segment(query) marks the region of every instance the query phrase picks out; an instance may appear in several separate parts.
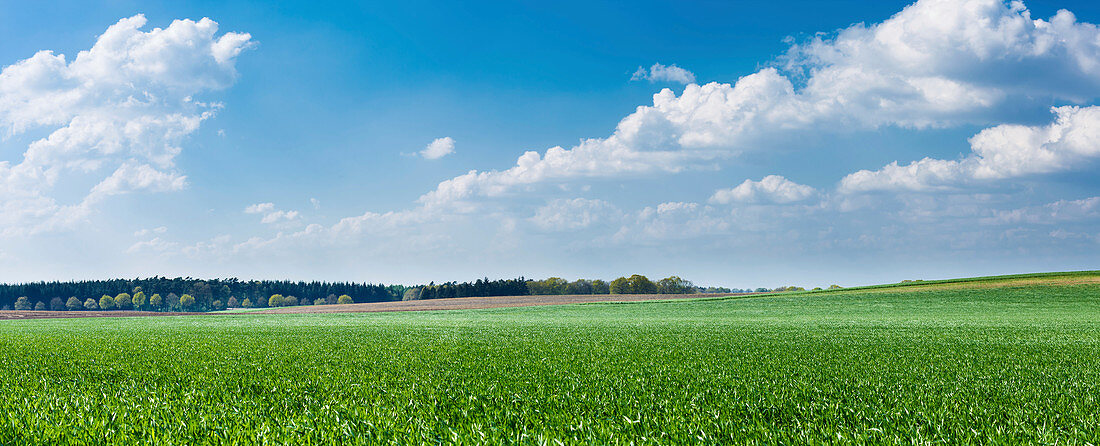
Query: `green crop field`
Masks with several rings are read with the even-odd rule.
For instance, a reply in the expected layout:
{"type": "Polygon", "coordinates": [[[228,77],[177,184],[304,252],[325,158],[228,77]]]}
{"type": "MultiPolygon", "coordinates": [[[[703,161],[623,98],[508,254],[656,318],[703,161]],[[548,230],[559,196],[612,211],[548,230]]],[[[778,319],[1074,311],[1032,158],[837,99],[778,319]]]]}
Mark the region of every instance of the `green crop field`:
{"type": "Polygon", "coordinates": [[[1096,272],[1062,276],[1044,275],[766,296],[620,304],[598,304],[443,312],[280,315],[226,314],[200,316],[6,321],[0,324],[0,444],[466,444],[901,443],[1100,444],[1100,286],[1096,272]]]}

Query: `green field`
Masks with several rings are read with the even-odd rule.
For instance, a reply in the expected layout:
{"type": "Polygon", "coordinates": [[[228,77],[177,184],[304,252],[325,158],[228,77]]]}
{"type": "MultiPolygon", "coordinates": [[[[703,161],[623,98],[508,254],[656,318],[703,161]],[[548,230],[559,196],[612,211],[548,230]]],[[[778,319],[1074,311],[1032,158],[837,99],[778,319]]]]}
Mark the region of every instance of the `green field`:
{"type": "Polygon", "coordinates": [[[115,443],[182,444],[461,444],[906,443],[1031,443],[1100,444],[1100,286],[1096,272],[1059,277],[1051,275],[753,297],[439,312],[294,315],[223,314],[203,316],[0,321],[0,444],[92,444],[115,443]]]}

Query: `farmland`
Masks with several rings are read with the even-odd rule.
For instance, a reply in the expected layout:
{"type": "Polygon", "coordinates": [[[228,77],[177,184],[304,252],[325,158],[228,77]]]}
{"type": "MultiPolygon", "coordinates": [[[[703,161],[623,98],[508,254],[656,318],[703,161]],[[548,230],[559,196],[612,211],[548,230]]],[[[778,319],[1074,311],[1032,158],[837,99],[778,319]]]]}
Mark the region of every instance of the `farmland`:
{"type": "Polygon", "coordinates": [[[0,321],[0,443],[297,444],[607,443],[616,444],[749,443],[1099,443],[1100,430],[1100,273],[1077,273],[756,296],[445,311],[309,314],[217,314],[184,316],[0,321]]]}

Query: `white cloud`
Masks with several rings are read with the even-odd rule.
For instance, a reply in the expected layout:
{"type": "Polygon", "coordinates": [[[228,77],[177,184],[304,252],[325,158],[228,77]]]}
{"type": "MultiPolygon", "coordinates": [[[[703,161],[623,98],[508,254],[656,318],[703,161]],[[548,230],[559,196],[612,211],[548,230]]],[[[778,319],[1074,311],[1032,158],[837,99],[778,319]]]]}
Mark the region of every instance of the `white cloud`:
{"type": "Polygon", "coordinates": [[[268,224],[293,221],[299,218],[299,211],[285,211],[279,210],[277,211],[269,212],[263,216],[261,223],[268,224]]]}
{"type": "Polygon", "coordinates": [[[1003,179],[1072,169],[1086,161],[1100,157],[1100,106],[1085,107],[1065,106],[1052,109],[1057,118],[1051,125],[1042,126],[1002,125],[983,130],[970,139],[972,153],[961,160],[946,160],[927,158],[904,165],[894,162],[877,171],[862,170],[848,175],[841,181],[840,190],[844,192],[858,192],[880,190],[934,190],[951,188],[975,181],[1003,179]]]}
{"type": "Polygon", "coordinates": [[[647,80],[650,82],[672,82],[684,84],[688,84],[695,83],[696,79],[695,75],[689,71],[677,66],[674,64],[667,66],[657,63],[648,68],[639,67],[632,76],[632,80],[647,80]]]}
{"type": "Polygon", "coordinates": [[[149,234],[153,233],[158,234],[163,234],[167,232],[167,227],[162,226],[151,229],[144,228],[140,230],[136,231],[132,234],[136,237],[142,237],[149,234]]]}
{"type": "Polygon", "coordinates": [[[310,202],[312,207],[315,209],[320,209],[321,205],[319,200],[316,198],[310,198],[310,202]]]}
{"type": "Polygon", "coordinates": [[[1001,224],[1017,224],[1021,223],[1034,224],[1050,224],[1071,221],[1095,220],[1100,218],[1100,196],[1074,200],[1061,200],[1043,205],[995,212],[991,218],[984,219],[984,223],[1001,224]]]}
{"type": "Polygon", "coordinates": [[[1009,5],[997,0],[922,0],[883,22],[875,25],[854,25],[829,38],[820,37],[792,47],[783,60],[783,71],[768,67],[731,83],[688,84],[679,96],[667,88],[655,95],[652,106],[643,106],[621,120],[611,136],[584,140],[573,148],[552,147],[543,154],[526,151],[511,168],[501,171],[474,171],[443,182],[419,199],[426,205],[448,204],[478,196],[501,196],[518,187],[581,178],[602,178],[680,171],[717,159],[766,146],[763,142],[794,130],[845,131],[892,126],[911,128],[958,126],[963,124],[1000,122],[1011,111],[1039,110],[1052,100],[1085,101],[1100,93],[1100,31],[1094,24],[1078,23],[1070,12],[1062,11],[1049,20],[1033,19],[1019,2],[1009,5]]]}
{"type": "Polygon", "coordinates": [[[434,140],[425,147],[426,148],[418,153],[425,159],[433,160],[441,158],[454,152],[455,140],[450,137],[442,137],[434,140]]]}
{"type": "Polygon", "coordinates": [[[266,202],[249,205],[243,211],[248,214],[264,214],[260,222],[264,224],[285,223],[294,221],[300,218],[300,213],[297,211],[292,211],[276,210],[274,203],[266,202]]]}
{"type": "Polygon", "coordinates": [[[530,220],[538,227],[544,230],[555,231],[575,230],[585,228],[597,223],[614,219],[619,215],[619,211],[611,204],[602,200],[579,198],[572,199],[556,199],[539,208],[530,220]]]}
{"type": "Polygon", "coordinates": [[[89,215],[96,203],[105,197],[135,191],[160,192],[178,190],[186,186],[186,177],[174,170],[174,159],[181,151],[181,143],[221,106],[194,100],[195,94],[229,87],[236,79],[235,57],[251,44],[249,34],[227,33],[217,36],[217,24],[210,19],[173,21],[168,27],[141,31],[147,20],[140,15],[120,20],[100,35],[90,50],[82,51],[71,60],[47,50],[0,70],[0,137],[40,132],[48,135],[31,143],[19,162],[0,161],[0,235],[14,235],[69,228],[89,215]],[[55,200],[53,188],[60,177],[91,179],[97,183],[79,203],[64,205],[55,200]]]}
{"type": "Polygon", "coordinates": [[[733,202],[748,203],[758,203],[762,202],[775,203],[789,203],[806,200],[818,192],[812,187],[796,183],[777,175],[769,175],[758,181],[746,180],[736,187],[729,189],[723,189],[716,191],[710,199],[712,203],[728,204],[733,202]]]}
{"type": "Polygon", "coordinates": [[[164,240],[158,237],[153,237],[155,238],[145,241],[137,242],[130,246],[125,252],[131,254],[145,252],[164,253],[174,250],[180,245],[177,243],[164,240]]]}
{"type": "Polygon", "coordinates": [[[648,206],[633,214],[610,239],[615,243],[648,243],[679,239],[688,239],[725,232],[732,226],[728,216],[716,213],[714,208],[692,202],[667,202],[652,206],[648,206]]]}
{"type": "Polygon", "coordinates": [[[161,172],[148,165],[125,163],[108,177],[94,187],[86,198],[87,201],[95,201],[107,196],[120,194],[135,190],[145,190],[155,192],[163,192],[183,189],[186,185],[186,177],[172,173],[161,172]]]}
{"type": "Polygon", "coordinates": [[[274,210],[274,203],[268,202],[264,203],[258,203],[247,206],[244,210],[245,213],[253,214],[260,213],[265,213],[274,210]]]}

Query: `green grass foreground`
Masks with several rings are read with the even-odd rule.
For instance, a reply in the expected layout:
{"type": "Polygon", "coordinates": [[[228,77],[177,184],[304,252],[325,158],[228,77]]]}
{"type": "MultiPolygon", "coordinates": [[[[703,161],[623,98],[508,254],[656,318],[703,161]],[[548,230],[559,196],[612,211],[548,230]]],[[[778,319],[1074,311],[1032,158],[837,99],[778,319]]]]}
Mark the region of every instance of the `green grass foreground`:
{"type": "Polygon", "coordinates": [[[437,312],[297,315],[220,314],[206,316],[0,321],[0,444],[482,444],[887,443],[1025,443],[1100,444],[1100,287],[1095,273],[1082,273],[1046,283],[980,282],[980,287],[923,283],[918,287],[877,288],[741,298],[437,312]]]}

